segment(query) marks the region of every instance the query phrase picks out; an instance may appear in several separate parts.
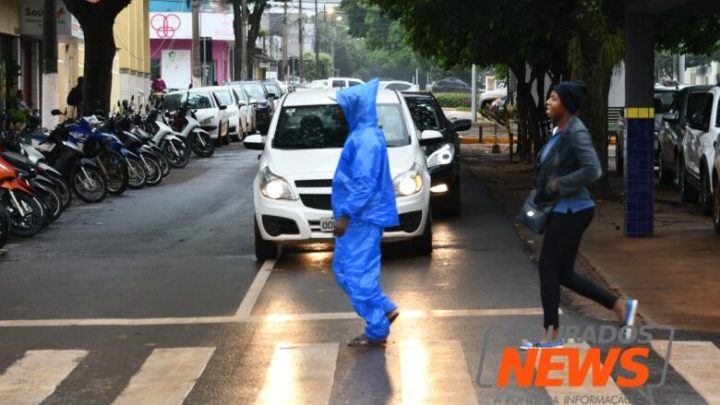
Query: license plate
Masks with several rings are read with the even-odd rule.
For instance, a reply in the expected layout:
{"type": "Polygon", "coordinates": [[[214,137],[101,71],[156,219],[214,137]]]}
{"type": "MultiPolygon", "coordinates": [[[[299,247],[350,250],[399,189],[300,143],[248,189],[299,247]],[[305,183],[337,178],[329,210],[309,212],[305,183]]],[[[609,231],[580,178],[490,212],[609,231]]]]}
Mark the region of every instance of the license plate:
{"type": "Polygon", "coordinates": [[[335,227],[335,223],[334,218],[321,218],[320,223],[320,228],[321,232],[333,232],[335,227]]]}

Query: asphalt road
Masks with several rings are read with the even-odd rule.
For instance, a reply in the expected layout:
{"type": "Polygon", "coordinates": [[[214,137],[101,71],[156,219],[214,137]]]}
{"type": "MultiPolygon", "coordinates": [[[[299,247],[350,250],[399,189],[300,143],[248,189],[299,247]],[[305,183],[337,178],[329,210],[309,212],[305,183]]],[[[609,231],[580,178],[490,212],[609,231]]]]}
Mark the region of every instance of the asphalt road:
{"type": "MultiPolygon", "coordinates": [[[[650,403],[639,390],[616,386],[592,387],[589,381],[578,387],[499,388],[495,385],[502,350],[531,335],[542,321],[536,270],[509,221],[476,178],[464,172],[463,216],[455,219],[437,219],[434,226],[435,252],[431,258],[417,257],[403,249],[390,246],[384,261],[383,282],[386,293],[399,304],[401,312],[386,349],[351,349],[344,344],[364,329],[332,277],[330,249],[286,250],[277,262],[257,263],[253,255],[251,182],[257,166],[257,154],[235,144],[219,149],[213,158],[193,160],[186,169],[174,171],[160,187],[134,191],[93,206],[76,202],[55,224],[31,240],[12,239],[0,264],[0,403],[93,404],[121,403],[142,404],[186,403],[191,404],[390,404],[591,403],[567,401],[604,400],[608,403],[650,403]],[[481,382],[488,388],[477,384],[476,376],[482,368],[481,382]]],[[[654,391],[656,403],[720,403],[717,377],[720,373],[719,336],[679,331],[665,384],[654,391]]],[[[652,383],[662,378],[665,334],[656,332],[654,349],[646,361],[652,383]]],[[[561,321],[564,325],[589,326],[613,325],[564,308],[561,321]]],[[[605,354],[612,344],[598,344],[605,354]]]]}

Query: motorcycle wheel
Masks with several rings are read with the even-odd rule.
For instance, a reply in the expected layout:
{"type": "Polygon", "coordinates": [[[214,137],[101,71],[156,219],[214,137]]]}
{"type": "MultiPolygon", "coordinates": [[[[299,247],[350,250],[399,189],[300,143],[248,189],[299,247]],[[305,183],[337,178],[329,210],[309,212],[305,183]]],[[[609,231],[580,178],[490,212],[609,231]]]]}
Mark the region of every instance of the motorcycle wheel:
{"type": "Polygon", "coordinates": [[[141,160],[132,156],[128,156],[126,159],[128,170],[129,179],[128,186],[133,189],[139,189],[145,186],[147,179],[145,171],[144,166],[141,160]]]}
{"type": "Polygon", "coordinates": [[[153,153],[154,157],[156,158],[159,164],[161,169],[162,177],[164,177],[168,176],[171,170],[171,168],[168,160],[165,156],[165,155],[161,153],[154,150],[153,153]]]}
{"type": "Polygon", "coordinates": [[[174,144],[170,141],[166,141],[162,146],[163,154],[167,159],[171,167],[176,168],[182,168],[186,166],[189,162],[190,156],[186,152],[186,147],[184,143],[181,144],[180,142],[174,144]]]}
{"type": "Polygon", "coordinates": [[[146,176],[146,185],[151,186],[155,186],[161,183],[163,178],[162,169],[159,162],[158,158],[156,158],[154,154],[148,153],[142,153],[141,158],[146,176]]]}
{"type": "Polygon", "coordinates": [[[48,214],[46,217],[46,221],[45,225],[48,225],[52,222],[59,218],[63,210],[61,200],[58,194],[55,190],[47,189],[37,189],[37,197],[43,201],[47,209],[48,214]]]}
{"type": "Polygon", "coordinates": [[[0,248],[2,248],[7,242],[10,231],[10,217],[7,210],[4,205],[0,203],[0,248]]]}
{"type": "Polygon", "coordinates": [[[92,166],[83,166],[73,172],[71,176],[71,186],[76,195],[82,200],[88,203],[96,203],[104,200],[107,194],[106,183],[104,178],[99,170],[92,166]]]}
{"type": "Polygon", "coordinates": [[[14,191],[14,200],[11,195],[7,208],[10,218],[10,232],[16,236],[25,237],[31,237],[38,233],[44,227],[46,220],[46,213],[43,209],[41,201],[36,197],[21,191],[14,191]],[[19,213],[22,208],[23,214],[19,213]]]}
{"type": "Polygon", "coordinates": [[[215,148],[214,142],[212,141],[207,133],[201,133],[199,134],[195,133],[191,135],[190,143],[192,151],[198,156],[204,158],[210,157],[214,154],[215,148]]]}
{"type": "Polygon", "coordinates": [[[70,187],[67,182],[64,178],[53,173],[46,172],[45,175],[52,180],[56,187],[56,189],[61,200],[63,210],[67,208],[71,205],[72,199],[72,193],[70,187]]]}
{"type": "Polygon", "coordinates": [[[127,189],[129,181],[128,166],[125,160],[121,154],[115,151],[103,151],[98,157],[99,162],[101,165],[101,170],[106,180],[107,190],[110,194],[116,195],[120,195],[127,189]]]}

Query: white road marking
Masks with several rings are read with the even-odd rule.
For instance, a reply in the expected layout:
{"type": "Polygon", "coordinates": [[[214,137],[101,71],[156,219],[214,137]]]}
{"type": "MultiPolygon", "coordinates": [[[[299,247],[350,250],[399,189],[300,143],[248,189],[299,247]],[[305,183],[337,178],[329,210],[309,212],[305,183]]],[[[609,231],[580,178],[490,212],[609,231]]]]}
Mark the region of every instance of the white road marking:
{"type": "Polygon", "coordinates": [[[236,317],[246,317],[250,316],[253,308],[262,291],[275,264],[276,260],[268,260],[263,263],[261,268],[258,272],[253,282],[249,288],[235,314],[236,317]]]}
{"type": "Polygon", "coordinates": [[[82,350],[33,350],[25,353],[24,357],[16,362],[0,376],[0,402],[10,404],[38,404],[52,394],[60,384],[89,352],[82,350]]]}
{"type": "Polygon", "coordinates": [[[143,364],[138,372],[134,375],[125,389],[113,403],[117,405],[139,405],[143,404],[162,405],[177,405],[182,403],[193,387],[195,383],[202,373],[216,348],[211,347],[194,347],[192,348],[171,348],[155,349],[143,364]]]}
{"type": "Polygon", "coordinates": [[[280,343],[276,345],[270,367],[267,372],[264,384],[255,402],[256,405],[270,405],[281,404],[285,405],[300,404],[306,404],[323,405],[329,403],[334,378],[339,348],[338,343],[303,344],[280,343]]]}
{"type": "MultiPolygon", "coordinates": [[[[547,373],[549,379],[561,379],[564,383],[560,386],[546,387],[545,389],[551,398],[556,398],[560,403],[576,396],[580,396],[598,398],[616,398],[619,404],[631,403],[624,394],[611,377],[607,381],[607,385],[593,386],[592,375],[592,368],[588,373],[581,386],[569,386],[568,381],[568,358],[564,356],[557,356],[552,358],[552,364],[563,364],[562,370],[552,371],[547,373]]],[[[580,353],[579,358],[581,363],[585,360],[585,355],[591,347],[585,343],[566,343],[564,348],[578,348],[580,353]]],[[[552,349],[544,350],[548,353],[552,353],[552,349]]]]}
{"type": "Polygon", "coordinates": [[[403,404],[411,405],[430,404],[446,405],[451,404],[459,404],[477,405],[477,401],[472,380],[469,373],[463,349],[459,341],[443,341],[427,342],[415,340],[400,341],[400,357],[403,404]]]}
{"type": "MultiPolygon", "coordinates": [[[[720,404],[720,384],[718,384],[718,376],[720,376],[720,350],[712,342],[704,341],[673,341],[671,346],[670,365],[710,404],[720,404]]],[[[664,358],[667,352],[668,341],[654,340],[650,343],[659,356],[664,358]]]]}
{"type": "MultiPolygon", "coordinates": [[[[335,313],[277,314],[246,316],[216,316],[194,317],[142,318],[101,318],[79,319],[43,319],[21,320],[0,320],[0,327],[56,327],[79,326],[141,326],[166,325],[217,324],[225,324],[255,322],[295,322],[333,320],[350,320],[359,318],[354,312],[339,312],[335,313]]],[[[401,310],[401,319],[447,318],[466,317],[511,316],[531,316],[542,315],[542,308],[506,308],[502,309],[427,310],[401,310]]]]}

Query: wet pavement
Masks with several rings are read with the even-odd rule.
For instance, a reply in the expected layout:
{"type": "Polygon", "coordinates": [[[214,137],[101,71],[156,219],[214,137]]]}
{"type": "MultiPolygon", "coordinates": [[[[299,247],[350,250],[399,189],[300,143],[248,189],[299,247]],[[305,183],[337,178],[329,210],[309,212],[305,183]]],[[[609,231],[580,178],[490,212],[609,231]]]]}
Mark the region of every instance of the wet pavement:
{"type": "MultiPolygon", "coordinates": [[[[542,322],[536,268],[526,254],[526,246],[483,184],[468,171],[463,172],[463,216],[435,219],[433,257],[418,257],[397,244],[386,246],[383,274],[384,291],[400,305],[401,315],[393,328],[387,348],[353,349],[344,345],[364,329],[332,277],[330,248],[286,249],[278,260],[259,264],[253,257],[253,215],[251,187],[258,155],[235,144],[219,149],[213,159],[193,160],[186,169],[174,171],[160,187],[133,191],[98,205],[75,203],[58,222],[31,240],[12,240],[0,265],[0,403],[95,404],[117,403],[148,404],[415,404],[568,403],[575,396],[627,403],[649,403],[639,390],[616,386],[594,387],[587,381],[577,387],[500,388],[495,385],[502,350],[529,336],[542,322]]],[[[682,332],[669,370],[667,383],[655,391],[656,403],[720,403],[720,392],[711,382],[720,372],[720,352],[717,334],[682,332]]],[[[645,362],[653,382],[662,377],[665,334],[656,330],[657,347],[645,362]]],[[[616,326],[563,306],[562,324],[579,326],[616,326]]],[[[597,345],[605,351],[612,345],[597,345]]]]}

